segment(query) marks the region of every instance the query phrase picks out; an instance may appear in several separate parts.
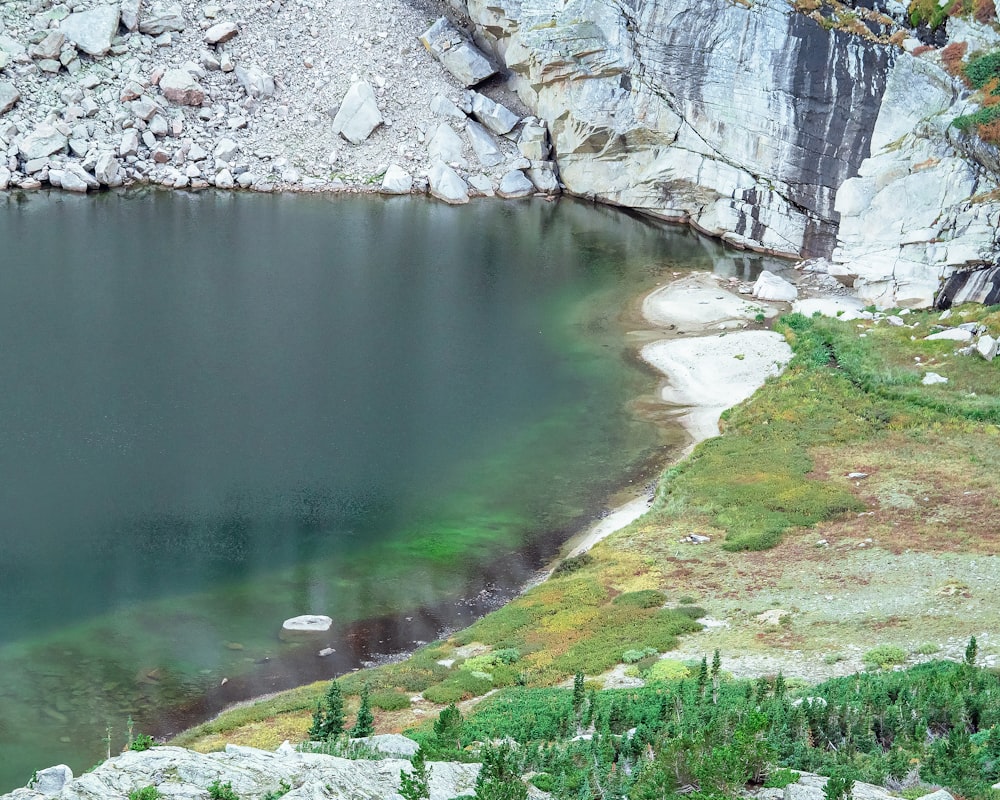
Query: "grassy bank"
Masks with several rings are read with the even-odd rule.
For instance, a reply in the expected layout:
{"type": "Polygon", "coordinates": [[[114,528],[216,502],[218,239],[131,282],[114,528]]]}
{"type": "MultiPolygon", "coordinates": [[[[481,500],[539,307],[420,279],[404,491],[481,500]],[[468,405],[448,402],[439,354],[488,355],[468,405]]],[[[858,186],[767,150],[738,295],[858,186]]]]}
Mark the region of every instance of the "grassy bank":
{"type": "MultiPolygon", "coordinates": [[[[876,645],[891,646],[902,663],[962,655],[970,634],[980,637],[979,663],[995,664],[1000,651],[1000,610],[991,597],[1000,574],[997,556],[1000,477],[995,468],[1000,452],[1000,368],[974,355],[956,355],[957,342],[925,341],[939,314],[919,311],[902,317],[906,325],[789,316],[778,323],[796,352],[790,368],[725,417],[723,436],[701,444],[687,460],[664,473],[652,512],[580,558],[562,563],[553,577],[450,639],[430,644],[405,661],[344,676],[349,715],[363,683],[370,684],[379,732],[425,727],[451,701],[467,709],[489,692],[492,705],[533,687],[555,686],[582,672],[593,686],[612,686],[677,677],[695,669],[702,656],[720,650],[722,670],[737,676],[777,675],[805,685],[860,669],[876,645]],[[948,382],[925,387],[920,381],[928,370],[948,377],[948,382]],[[696,546],[682,541],[691,532],[711,537],[710,543],[696,546]],[[706,616],[716,621],[704,629],[693,620],[706,616]]],[[[176,743],[211,750],[228,741],[270,748],[286,739],[303,739],[324,684],[316,684],[229,712],[180,736],[176,743]]],[[[957,308],[948,324],[979,322],[1000,333],[1000,309],[957,308]]]]}

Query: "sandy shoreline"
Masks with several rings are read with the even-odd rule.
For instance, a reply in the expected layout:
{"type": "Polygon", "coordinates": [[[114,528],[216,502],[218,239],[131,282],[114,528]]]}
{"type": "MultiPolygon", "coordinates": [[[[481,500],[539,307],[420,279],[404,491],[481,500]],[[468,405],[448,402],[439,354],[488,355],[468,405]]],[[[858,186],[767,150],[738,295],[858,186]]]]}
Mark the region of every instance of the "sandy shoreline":
{"type": "MultiPolygon", "coordinates": [[[[738,330],[763,313],[767,319],[777,314],[777,309],[745,298],[721,286],[715,276],[698,273],[672,282],[648,295],[642,302],[643,317],[650,325],[671,329],[671,337],[645,344],[640,351],[641,358],[663,374],[666,380],[659,393],[663,402],[678,409],[675,418],[684,428],[690,439],[678,460],[683,459],[703,440],[720,435],[719,423],[722,412],[748,399],[769,377],[779,374],[791,358],[791,349],[780,334],[765,330],[738,330]]],[[[618,506],[589,528],[571,538],[562,549],[565,558],[581,555],[607,537],[642,517],[652,504],[653,497],[647,494],[618,506]]]]}

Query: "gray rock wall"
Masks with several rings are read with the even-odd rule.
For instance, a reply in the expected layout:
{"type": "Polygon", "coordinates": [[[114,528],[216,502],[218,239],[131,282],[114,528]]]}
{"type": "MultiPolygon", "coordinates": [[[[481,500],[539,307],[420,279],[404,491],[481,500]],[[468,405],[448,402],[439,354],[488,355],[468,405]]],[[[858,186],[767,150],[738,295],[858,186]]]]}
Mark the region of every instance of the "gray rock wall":
{"type": "Polygon", "coordinates": [[[970,198],[996,186],[987,161],[957,143],[949,123],[965,106],[952,80],[933,63],[934,53],[916,59],[903,50],[823,27],[777,0],[450,0],[476,27],[477,40],[507,64],[520,97],[549,123],[563,182],[570,192],[690,224],[740,246],[801,257],[834,257],[840,273],[856,274],[863,296],[882,302],[929,303],[942,278],[955,270],[989,262],[997,253],[995,205],[970,198]]]}

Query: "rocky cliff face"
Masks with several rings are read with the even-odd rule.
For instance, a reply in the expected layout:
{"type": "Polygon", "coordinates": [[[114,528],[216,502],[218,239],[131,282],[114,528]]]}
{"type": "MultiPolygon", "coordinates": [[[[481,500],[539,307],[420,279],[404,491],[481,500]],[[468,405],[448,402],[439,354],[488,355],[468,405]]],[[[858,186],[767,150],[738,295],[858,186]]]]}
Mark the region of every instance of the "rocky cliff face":
{"type": "Polygon", "coordinates": [[[952,80],[926,57],[916,58],[900,48],[822,26],[777,0],[453,0],[452,5],[474,23],[481,43],[507,64],[520,97],[549,123],[563,181],[570,192],[642,210],[665,219],[684,221],[737,245],[801,257],[836,257],[841,272],[856,275],[864,295],[885,302],[907,299],[926,303],[944,273],[989,261],[996,252],[996,202],[972,203],[970,198],[997,185],[988,168],[960,152],[945,134],[959,100],[952,80]]]}

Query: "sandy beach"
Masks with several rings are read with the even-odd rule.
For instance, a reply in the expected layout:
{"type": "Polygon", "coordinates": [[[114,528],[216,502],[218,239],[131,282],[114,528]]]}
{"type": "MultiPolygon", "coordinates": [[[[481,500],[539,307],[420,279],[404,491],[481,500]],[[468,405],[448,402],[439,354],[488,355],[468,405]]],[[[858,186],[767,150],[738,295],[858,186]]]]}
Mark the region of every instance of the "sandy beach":
{"type": "MultiPolygon", "coordinates": [[[[643,316],[651,325],[672,331],[671,337],[649,343],[640,350],[642,358],[666,377],[659,396],[664,402],[677,408],[676,420],[685,428],[690,440],[681,457],[686,456],[703,440],[720,435],[719,422],[722,413],[750,397],[769,377],[780,374],[791,358],[791,349],[781,334],[765,330],[738,330],[762,314],[767,318],[777,315],[777,309],[739,295],[722,286],[713,275],[698,273],[674,281],[648,295],[642,303],[643,316]]],[[[567,542],[564,552],[567,557],[580,555],[610,535],[640,518],[650,508],[652,497],[641,496],[617,507],[585,531],[567,542]]]]}

